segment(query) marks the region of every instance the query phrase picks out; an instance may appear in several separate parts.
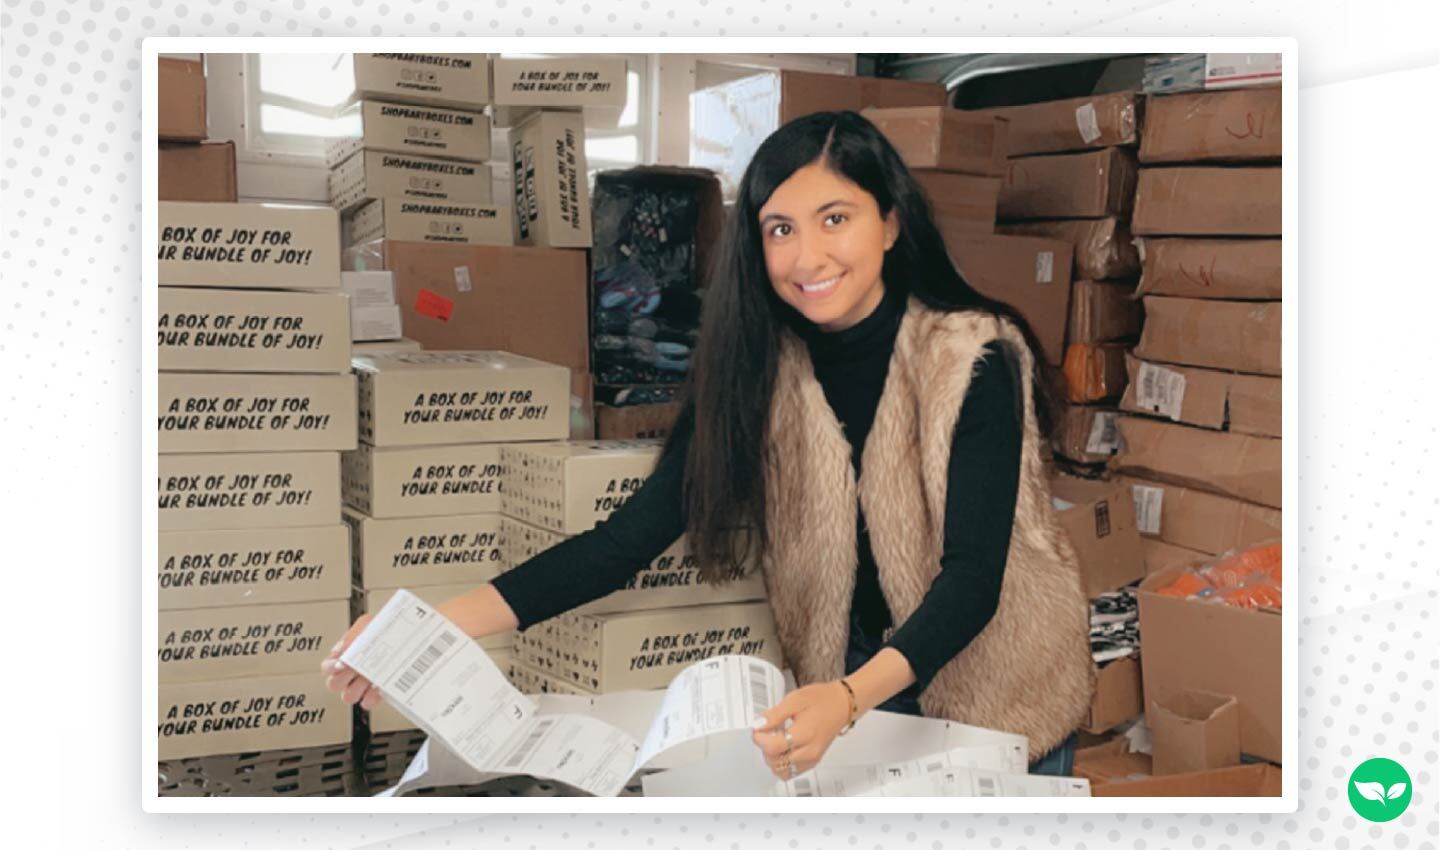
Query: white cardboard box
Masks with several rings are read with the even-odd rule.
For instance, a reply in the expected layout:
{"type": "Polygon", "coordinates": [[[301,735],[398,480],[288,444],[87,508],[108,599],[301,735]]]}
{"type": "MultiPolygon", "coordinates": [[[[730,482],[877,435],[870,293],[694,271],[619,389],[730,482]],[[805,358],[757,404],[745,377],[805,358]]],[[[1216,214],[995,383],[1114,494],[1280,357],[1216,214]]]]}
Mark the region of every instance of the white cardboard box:
{"type": "Polygon", "coordinates": [[[158,205],[158,282],[160,286],[333,290],[339,287],[340,260],[337,217],[334,209],[267,204],[162,201],[158,205]]]}
{"type": "Polygon", "coordinates": [[[525,694],[553,693],[588,696],[590,692],[555,677],[551,676],[513,659],[513,652],[508,668],[504,668],[512,685],[525,694]]]}
{"type": "Polygon", "coordinates": [[[490,167],[484,164],[378,151],[360,150],[332,168],[328,174],[330,204],[343,213],[349,213],[370,199],[385,197],[396,197],[418,201],[488,204],[492,202],[492,179],[490,167]]]}
{"type": "Polygon", "coordinates": [[[489,56],[485,54],[400,53],[357,53],[340,57],[348,62],[354,77],[354,98],[372,98],[395,102],[424,104],[465,109],[478,109],[489,103],[491,98],[489,56]]]}
{"type": "Polygon", "coordinates": [[[366,342],[396,339],[402,336],[402,320],[400,306],[391,304],[387,306],[353,307],[351,311],[352,342],[366,342]]]}
{"type": "Polygon", "coordinates": [[[349,295],[352,309],[370,307],[389,306],[396,305],[393,272],[380,270],[378,271],[341,271],[341,289],[349,295]]]}
{"type": "Polygon", "coordinates": [[[337,373],[349,372],[351,352],[349,300],[342,292],[316,293],[161,287],[158,294],[158,367],[166,371],[337,373]]]}
{"type": "Polygon", "coordinates": [[[319,673],[319,665],[351,624],[349,600],[344,598],[325,601],[161,611],[158,618],[158,675],[161,684],[307,672],[319,673]]]}
{"type": "Polygon", "coordinates": [[[392,519],[374,518],[352,508],[342,511],[351,533],[354,584],[365,589],[410,587],[489,581],[500,573],[506,562],[501,534],[502,519],[498,513],[487,513],[396,518],[392,519]]]}
{"type": "Polygon", "coordinates": [[[340,523],[339,452],[278,452],[274,453],[191,454],[160,455],[158,461],[159,531],[267,528],[331,525],[340,523]]]}
{"type": "Polygon", "coordinates": [[[541,111],[530,116],[512,131],[511,147],[517,244],[565,248],[588,248],[593,244],[583,114],[572,112],[541,111]]]}
{"type": "Polygon", "coordinates": [[[500,461],[503,468],[502,510],[506,515],[546,530],[568,535],[578,534],[588,530],[619,508],[642,485],[653,469],[660,453],[660,442],[653,440],[605,440],[561,443],[514,444],[502,447],[500,461]]]}
{"type": "Polygon", "coordinates": [[[350,245],[378,239],[454,244],[478,244],[508,246],[514,243],[514,231],[511,212],[507,208],[486,204],[457,204],[389,198],[378,198],[358,208],[350,219],[350,245]]]}
{"type": "Polygon", "coordinates": [[[350,592],[350,560],[349,537],[344,524],[312,527],[162,532],[158,534],[159,609],[163,610],[237,605],[348,599],[350,592]]]}
{"type": "Polygon", "coordinates": [[[540,59],[521,59],[494,57],[492,61],[493,103],[492,113],[498,126],[515,126],[539,108],[572,110],[586,108],[606,116],[608,123],[614,123],[625,106],[627,94],[627,67],[624,58],[593,55],[583,55],[540,59]]]}
{"type": "Polygon", "coordinates": [[[160,372],[158,383],[158,432],[160,453],[294,451],[338,451],[354,449],[357,443],[357,399],[354,376],[341,374],[312,375],[174,372],[160,372]]]}
{"type": "Polygon", "coordinates": [[[499,444],[482,443],[429,446],[379,448],[361,443],[357,448],[342,455],[342,488],[345,502],[373,517],[388,518],[464,514],[499,513],[501,505],[500,493],[501,469],[499,444]]]}
{"type": "Polygon", "coordinates": [[[484,161],[491,157],[490,119],[482,113],[429,106],[388,102],[381,100],[362,100],[351,105],[341,117],[355,116],[358,123],[356,135],[335,137],[326,144],[326,165],[333,167],[357,151],[365,149],[467,161],[484,161]]]}
{"type": "Polygon", "coordinates": [[[325,679],[317,670],[313,672],[165,685],[159,687],[158,722],[158,759],[168,759],[339,744],[351,741],[353,710],[325,688],[325,679]]]}

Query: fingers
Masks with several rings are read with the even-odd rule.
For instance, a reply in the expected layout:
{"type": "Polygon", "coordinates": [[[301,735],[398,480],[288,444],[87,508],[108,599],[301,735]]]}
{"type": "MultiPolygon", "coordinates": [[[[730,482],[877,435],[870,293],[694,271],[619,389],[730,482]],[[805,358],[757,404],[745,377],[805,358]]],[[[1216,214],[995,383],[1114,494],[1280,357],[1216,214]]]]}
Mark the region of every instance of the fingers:
{"type": "Polygon", "coordinates": [[[774,775],[781,780],[789,780],[813,769],[818,764],[818,755],[813,747],[796,748],[788,756],[783,754],[771,759],[767,759],[767,764],[774,775]]]}
{"type": "Polygon", "coordinates": [[[342,668],[328,675],[326,681],[327,689],[339,693],[343,693],[350,684],[357,678],[359,674],[348,668],[342,668]]]}
{"type": "Polygon", "coordinates": [[[372,711],[382,700],[382,694],[378,689],[372,686],[365,693],[361,700],[360,705],[365,711],[372,711]]]}
{"type": "Polygon", "coordinates": [[[356,675],[352,681],[347,685],[341,693],[341,700],[347,704],[352,705],[359,703],[365,694],[371,687],[369,680],[363,677],[356,675]]]}

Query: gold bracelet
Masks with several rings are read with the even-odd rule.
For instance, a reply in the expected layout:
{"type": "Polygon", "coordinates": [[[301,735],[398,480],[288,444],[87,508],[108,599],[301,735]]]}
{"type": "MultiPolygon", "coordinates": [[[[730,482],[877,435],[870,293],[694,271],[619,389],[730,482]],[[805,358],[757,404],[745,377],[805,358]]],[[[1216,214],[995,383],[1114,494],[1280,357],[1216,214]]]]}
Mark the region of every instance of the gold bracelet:
{"type": "Polygon", "coordinates": [[[844,677],[838,681],[847,691],[850,709],[849,719],[846,725],[839,731],[838,735],[844,735],[853,727],[857,719],[858,710],[858,706],[855,694],[852,687],[844,677]]]}

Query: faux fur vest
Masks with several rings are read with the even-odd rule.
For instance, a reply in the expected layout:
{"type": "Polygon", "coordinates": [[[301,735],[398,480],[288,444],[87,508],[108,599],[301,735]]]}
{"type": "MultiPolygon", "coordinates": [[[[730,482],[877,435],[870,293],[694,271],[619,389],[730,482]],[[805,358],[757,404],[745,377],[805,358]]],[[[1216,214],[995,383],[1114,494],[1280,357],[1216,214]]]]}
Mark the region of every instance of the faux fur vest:
{"type": "Polygon", "coordinates": [[[883,595],[897,625],[913,613],[940,569],[949,456],[961,406],[983,347],[997,338],[1011,343],[1023,377],[1024,419],[1020,477],[1014,524],[997,612],[980,634],[937,673],[919,699],[924,715],[1027,735],[1032,760],[1052,749],[1085,720],[1096,676],[1088,641],[1088,611],[1075,554],[1053,513],[1031,393],[1032,356],[1013,324],[973,312],[935,312],[911,298],[901,324],[872,429],[863,448],[860,482],[855,481],[850,447],[814,373],[805,344],[786,330],[768,428],[767,515],[771,540],[763,570],[783,654],[801,686],[843,677],[857,560],[856,499],[864,511],[883,595]]]}

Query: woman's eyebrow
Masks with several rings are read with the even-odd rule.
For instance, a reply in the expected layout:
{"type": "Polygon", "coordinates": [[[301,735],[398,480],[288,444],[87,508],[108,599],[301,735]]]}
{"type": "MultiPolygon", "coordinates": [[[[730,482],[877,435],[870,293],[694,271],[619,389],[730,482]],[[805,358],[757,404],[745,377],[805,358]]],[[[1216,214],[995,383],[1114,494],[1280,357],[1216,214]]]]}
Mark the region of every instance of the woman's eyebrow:
{"type": "MultiPolygon", "coordinates": [[[[843,199],[836,199],[828,202],[816,209],[814,214],[818,215],[836,207],[854,207],[853,203],[843,199]]],[[[772,219],[789,222],[794,220],[787,215],[780,213],[769,213],[761,216],[760,223],[764,224],[772,219]]]]}

